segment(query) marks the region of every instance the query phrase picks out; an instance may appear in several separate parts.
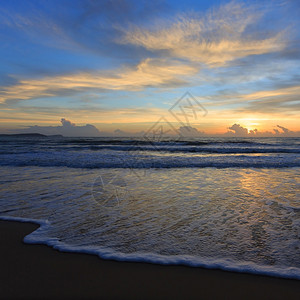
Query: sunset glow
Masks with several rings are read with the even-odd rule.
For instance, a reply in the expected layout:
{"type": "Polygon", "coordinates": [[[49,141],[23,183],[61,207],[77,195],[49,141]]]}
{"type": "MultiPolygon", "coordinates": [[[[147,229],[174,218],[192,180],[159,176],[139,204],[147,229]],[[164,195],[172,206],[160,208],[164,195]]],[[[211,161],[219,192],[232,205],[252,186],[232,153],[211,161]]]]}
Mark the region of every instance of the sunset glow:
{"type": "Polygon", "coordinates": [[[88,2],[75,0],[70,11],[68,1],[53,1],[39,5],[33,1],[28,4],[15,0],[1,3],[0,12],[2,45],[1,49],[0,94],[0,133],[25,132],[33,127],[41,133],[44,126],[60,126],[60,118],[65,118],[80,126],[91,124],[101,132],[112,133],[118,129],[130,134],[146,130],[162,116],[177,128],[181,127],[169,114],[168,110],[188,91],[207,111],[206,117],[190,119],[188,125],[207,135],[226,134],[230,126],[237,124],[255,134],[265,135],[280,134],[296,136],[300,134],[299,109],[300,100],[299,69],[299,19],[296,12],[300,8],[296,2],[290,1],[259,2],[243,1],[190,1],[186,4],[176,1],[141,2],[125,1],[120,5],[112,1],[88,2]]]}

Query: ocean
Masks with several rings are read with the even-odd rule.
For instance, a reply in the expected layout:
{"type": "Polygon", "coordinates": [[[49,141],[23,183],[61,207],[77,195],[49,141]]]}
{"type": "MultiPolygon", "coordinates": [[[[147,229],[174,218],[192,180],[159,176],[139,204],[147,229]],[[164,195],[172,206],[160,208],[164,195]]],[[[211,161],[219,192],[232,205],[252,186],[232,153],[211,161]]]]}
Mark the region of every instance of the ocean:
{"type": "Polygon", "coordinates": [[[25,243],[46,244],[62,251],[90,253],[98,255],[102,258],[124,261],[140,261],[161,264],[179,264],[290,278],[300,279],[300,138],[184,138],[179,140],[168,138],[153,141],[142,138],[109,138],[21,137],[0,137],[0,219],[32,221],[41,225],[39,229],[24,238],[25,243]]]}

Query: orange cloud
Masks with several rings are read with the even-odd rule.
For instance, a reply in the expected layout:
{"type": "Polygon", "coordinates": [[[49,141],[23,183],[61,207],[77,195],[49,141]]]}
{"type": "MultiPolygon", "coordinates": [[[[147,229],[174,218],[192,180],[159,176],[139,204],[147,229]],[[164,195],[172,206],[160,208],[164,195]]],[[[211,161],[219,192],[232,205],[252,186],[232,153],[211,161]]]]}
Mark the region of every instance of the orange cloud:
{"type": "Polygon", "coordinates": [[[281,33],[268,37],[261,38],[250,36],[246,36],[245,31],[246,27],[258,19],[259,15],[256,11],[252,11],[248,8],[244,7],[240,4],[232,2],[223,6],[217,10],[204,16],[199,17],[194,15],[190,16],[180,16],[171,25],[167,24],[158,24],[153,30],[148,30],[137,27],[125,32],[125,36],[121,42],[125,44],[128,43],[154,51],[166,51],[173,57],[186,59],[195,62],[203,63],[211,67],[221,66],[232,60],[252,55],[256,55],[275,52],[282,50],[285,46],[281,33]]]}
{"type": "Polygon", "coordinates": [[[0,91],[0,103],[13,99],[25,100],[40,97],[49,97],[58,95],[66,90],[77,91],[81,91],[91,89],[123,90],[136,91],[148,87],[177,86],[184,81],[185,76],[194,74],[198,71],[195,67],[186,65],[181,63],[168,60],[152,59],[146,59],[133,68],[123,68],[115,71],[103,73],[81,73],[66,75],[62,75],[50,77],[46,77],[39,79],[30,79],[20,80],[16,85],[4,87],[0,91]]]}
{"type": "Polygon", "coordinates": [[[243,99],[252,100],[260,99],[265,98],[281,96],[296,95],[300,95],[300,86],[291,86],[293,87],[282,88],[274,90],[269,90],[256,92],[248,94],[242,96],[243,99]]]}

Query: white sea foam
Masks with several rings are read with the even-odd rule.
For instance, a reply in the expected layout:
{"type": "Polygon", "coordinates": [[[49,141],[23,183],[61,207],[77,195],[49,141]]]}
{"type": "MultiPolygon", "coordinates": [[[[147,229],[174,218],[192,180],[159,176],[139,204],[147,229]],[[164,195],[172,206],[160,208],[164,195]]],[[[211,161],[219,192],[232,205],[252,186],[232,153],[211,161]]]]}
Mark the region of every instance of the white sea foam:
{"type": "Polygon", "coordinates": [[[0,216],[0,219],[3,220],[34,223],[40,225],[41,227],[30,234],[24,237],[24,242],[28,244],[44,244],[62,252],[81,253],[93,255],[96,255],[103,259],[134,262],[142,262],[166,265],[184,265],[192,267],[203,267],[209,269],[219,269],[237,272],[263,275],[286,278],[296,279],[300,280],[300,269],[292,267],[286,268],[270,266],[261,266],[254,263],[244,262],[240,263],[231,259],[227,259],[201,258],[190,255],[160,255],[150,252],[127,254],[115,251],[111,249],[97,246],[73,246],[62,242],[57,238],[45,238],[44,235],[51,224],[46,220],[39,220],[26,218],[14,217],[0,216]]]}
{"type": "Polygon", "coordinates": [[[23,239],[27,243],[43,243],[62,251],[80,252],[94,254],[106,259],[113,259],[123,261],[142,261],[163,264],[182,264],[242,272],[246,272],[300,279],[300,217],[298,192],[299,188],[299,168],[287,169],[153,169],[145,171],[137,169],[87,169],[32,167],[1,167],[0,211],[1,219],[6,219],[38,223],[41,227],[23,239]],[[116,195],[120,198],[116,202],[116,195]]]}

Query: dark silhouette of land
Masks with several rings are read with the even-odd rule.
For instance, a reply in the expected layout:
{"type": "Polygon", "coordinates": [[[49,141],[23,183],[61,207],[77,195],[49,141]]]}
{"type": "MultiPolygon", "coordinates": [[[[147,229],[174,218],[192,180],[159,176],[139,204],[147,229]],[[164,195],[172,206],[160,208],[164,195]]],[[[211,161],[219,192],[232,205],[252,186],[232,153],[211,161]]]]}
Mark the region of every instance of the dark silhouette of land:
{"type": "Polygon", "coordinates": [[[31,138],[43,138],[47,137],[45,138],[54,137],[64,137],[61,135],[46,135],[38,133],[21,133],[19,134],[0,134],[0,137],[17,137],[24,138],[22,137],[31,138]]]}

